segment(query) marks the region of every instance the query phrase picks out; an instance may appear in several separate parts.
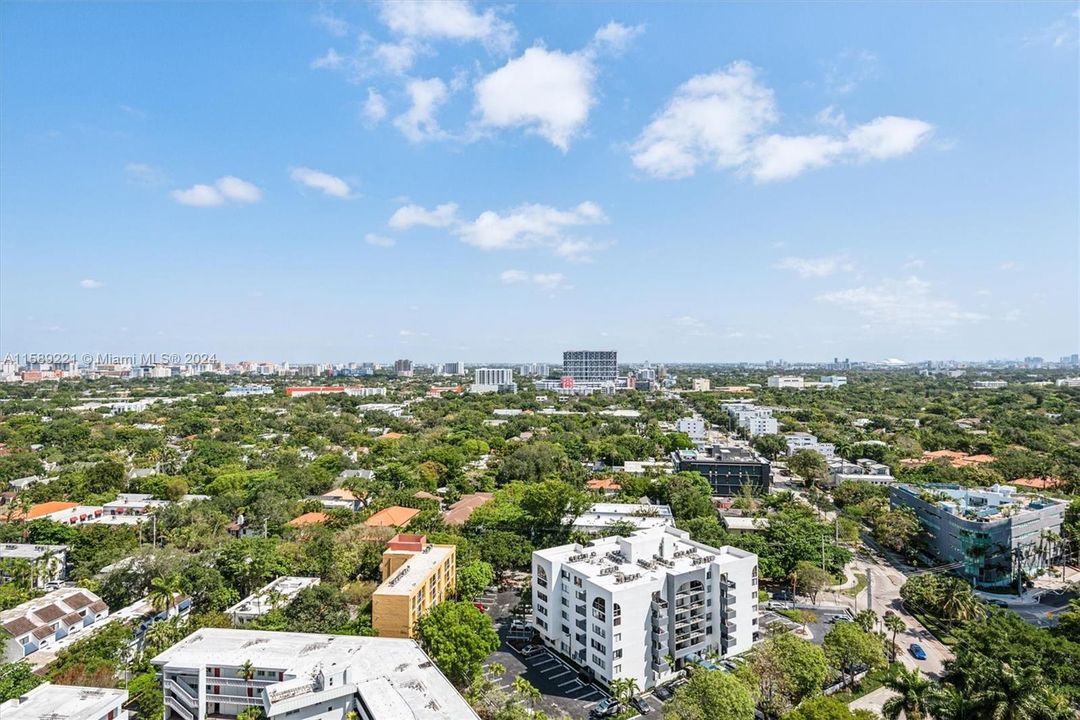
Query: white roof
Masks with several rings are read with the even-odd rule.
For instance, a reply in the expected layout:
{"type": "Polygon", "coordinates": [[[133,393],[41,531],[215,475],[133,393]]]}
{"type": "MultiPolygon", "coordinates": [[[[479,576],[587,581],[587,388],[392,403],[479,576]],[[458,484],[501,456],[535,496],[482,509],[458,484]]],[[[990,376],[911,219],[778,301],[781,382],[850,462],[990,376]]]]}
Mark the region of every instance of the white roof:
{"type": "Polygon", "coordinates": [[[628,522],[633,524],[639,529],[669,526],[674,526],[674,520],[670,507],[666,505],[638,504],[627,503],[597,503],[575,520],[573,524],[575,528],[603,528],[613,523],[620,522],[628,522]]]}
{"type": "Polygon", "coordinates": [[[447,546],[428,544],[424,550],[415,554],[390,577],[376,589],[375,594],[384,595],[410,595],[418,583],[424,581],[435,567],[445,560],[457,548],[453,545],[447,546]]]}
{"type": "Polygon", "coordinates": [[[746,531],[765,529],[769,527],[769,520],[766,518],[756,518],[737,516],[723,516],[722,519],[725,525],[729,530],[746,531]]]}
{"type": "Polygon", "coordinates": [[[57,685],[46,683],[35,688],[20,698],[13,699],[0,705],[0,715],[5,720],[95,720],[105,715],[108,710],[127,698],[127,690],[57,685]]]}
{"type": "Polygon", "coordinates": [[[355,682],[366,706],[374,708],[391,708],[398,712],[375,713],[377,717],[398,718],[405,720],[477,720],[476,714],[447,679],[413,640],[403,639],[227,629],[203,628],[152,659],[153,665],[189,669],[210,666],[240,667],[248,660],[259,669],[276,669],[285,673],[287,680],[316,675],[320,669],[347,663],[350,669],[350,682],[355,682]]]}

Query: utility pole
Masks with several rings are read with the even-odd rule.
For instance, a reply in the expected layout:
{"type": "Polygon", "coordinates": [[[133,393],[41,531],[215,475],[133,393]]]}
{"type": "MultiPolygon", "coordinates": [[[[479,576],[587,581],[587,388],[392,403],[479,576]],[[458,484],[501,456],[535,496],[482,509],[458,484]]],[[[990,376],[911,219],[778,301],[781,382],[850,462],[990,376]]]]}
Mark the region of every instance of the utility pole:
{"type": "Polygon", "coordinates": [[[866,575],[867,579],[867,609],[872,609],[873,600],[872,577],[872,571],[868,566],[866,575]]]}

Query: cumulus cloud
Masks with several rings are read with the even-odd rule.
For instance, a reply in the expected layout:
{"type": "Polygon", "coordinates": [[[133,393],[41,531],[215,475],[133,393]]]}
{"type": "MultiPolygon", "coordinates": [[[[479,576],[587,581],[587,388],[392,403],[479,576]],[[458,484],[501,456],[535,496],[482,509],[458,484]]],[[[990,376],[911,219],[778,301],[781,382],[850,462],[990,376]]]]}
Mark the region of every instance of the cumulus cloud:
{"type": "Polygon", "coordinates": [[[793,271],[803,278],[825,277],[840,271],[854,271],[854,265],[846,258],[841,256],[810,258],[802,258],[789,256],[781,259],[776,268],[793,271]]]}
{"type": "Polygon", "coordinates": [[[313,21],[320,27],[330,34],[337,37],[343,37],[348,34],[350,28],[348,22],[327,10],[322,10],[314,16],[313,21]]]}
{"type": "Polygon", "coordinates": [[[128,163],[125,167],[125,172],[128,178],[132,183],[149,186],[159,185],[165,181],[165,174],[161,169],[144,163],[128,163]]]}
{"type": "Polygon", "coordinates": [[[366,124],[371,125],[377,124],[385,118],[388,113],[388,109],[385,99],[377,89],[373,88],[369,88],[367,98],[364,103],[362,111],[362,116],[366,124]]]}
{"type": "Polygon", "coordinates": [[[104,282],[94,279],[84,279],[79,282],[80,288],[89,290],[93,290],[102,288],[106,285],[104,282]]]}
{"type": "Polygon", "coordinates": [[[961,309],[955,302],[934,293],[931,284],[916,277],[912,276],[901,280],[887,279],[874,286],[865,286],[826,293],[818,296],[816,300],[850,310],[867,321],[870,325],[884,330],[903,329],[928,332],[941,332],[957,325],[985,320],[986,315],[961,309]]]}
{"type": "Polygon", "coordinates": [[[917,119],[894,116],[883,116],[849,128],[843,115],[829,107],[818,119],[834,129],[825,134],[786,135],[767,132],[779,121],[780,115],[773,90],[760,82],[755,68],[742,60],[710,74],[695,76],[681,85],[669,101],[643,130],[631,148],[633,165],[658,179],[693,176],[699,168],[727,169],[761,182],[791,179],[810,169],[825,167],[841,161],[854,162],[889,159],[910,153],[931,136],[933,125],[917,119]]]}
{"type": "Polygon", "coordinates": [[[583,53],[565,53],[534,46],[479,81],[475,87],[476,109],[482,126],[496,128],[523,128],[542,137],[563,151],[568,150],[571,140],[582,131],[594,102],[593,91],[595,68],[590,55],[583,53]]]}
{"type": "Polygon", "coordinates": [[[325,54],[314,59],[309,66],[314,69],[320,69],[337,70],[344,67],[349,58],[339,53],[334,49],[330,47],[325,54]]]}
{"type": "Polygon", "coordinates": [[[825,63],[824,81],[825,87],[829,92],[838,95],[848,94],[855,90],[860,84],[877,76],[877,55],[865,50],[860,51],[844,51],[825,63]]]}
{"type": "Polygon", "coordinates": [[[290,175],[293,180],[306,186],[319,190],[328,195],[340,198],[349,198],[351,191],[350,187],[346,181],[336,176],[306,167],[291,168],[290,175]]]}
{"type": "Polygon", "coordinates": [[[505,212],[485,211],[472,221],[460,223],[454,231],[466,243],[485,250],[510,249],[544,245],[557,247],[566,241],[564,232],[572,227],[606,223],[607,219],[601,208],[595,203],[586,201],[571,209],[565,210],[538,204],[523,205],[505,212]]]}
{"type": "Polygon", "coordinates": [[[477,41],[492,49],[507,52],[512,46],[516,38],[516,30],[512,24],[499,17],[497,10],[492,7],[479,14],[466,0],[387,0],[381,4],[380,17],[384,24],[397,34],[407,37],[434,40],[444,39],[462,42],[477,41]]]}
{"type": "Polygon", "coordinates": [[[404,230],[417,226],[423,226],[441,228],[456,224],[458,220],[457,214],[458,208],[457,204],[452,202],[439,205],[434,209],[430,211],[418,205],[412,204],[406,205],[395,211],[388,221],[389,226],[397,230],[404,230]]]}
{"type": "Polygon", "coordinates": [[[196,184],[187,189],[173,191],[172,195],[175,201],[184,205],[196,207],[211,207],[223,205],[227,202],[242,203],[254,203],[261,200],[262,194],[261,190],[253,184],[233,176],[224,176],[216,181],[214,185],[196,184]]]}
{"type": "Polygon", "coordinates": [[[405,73],[412,67],[421,51],[420,47],[409,41],[405,41],[398,43],[383,43],[378,45],[373,52],[374,59],[389,73],[399,75],[405,73]]]}
{"type": "Polygon", "coordinates": [[[507,270],[499,274],[500,281],[505,284],[532,284],[546,289],[567,288],[565,275],[558,273],[535,273],[531,274],[527,272],[519,270],[507,270]]]}
{"type": "Polygon", "coordinates": [[[597,30],[593,38],[593,48],[598,51],[608,51],[616,55],[625,52],[634,39],[644,31],[644,25],[628,26],[612,20],[606,25],[597,30]]]}
{"type": "Polygon", "coordinates": [[[368,233],[365,237],[365,243],[378,247],[392,247],[396,245],[396,240],[388,237],[372,233],[368,233]]]}
{"type": "Polygon", "coordinates": [[[425,80],[417,79],[409,81],[405,88],[411,100],[412,104],[409,110],[395,118],[394,124],[410,141],[415,142],[439,138],[445,135],[435,116],[440,106],[445,103],[449,95],[446,84],[439,77],[425,80]]]}

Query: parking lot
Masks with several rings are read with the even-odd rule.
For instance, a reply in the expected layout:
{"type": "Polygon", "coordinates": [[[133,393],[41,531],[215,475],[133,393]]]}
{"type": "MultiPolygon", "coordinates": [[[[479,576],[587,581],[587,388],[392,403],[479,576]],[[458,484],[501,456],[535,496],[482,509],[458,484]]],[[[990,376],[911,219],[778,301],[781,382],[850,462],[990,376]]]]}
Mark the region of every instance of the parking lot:
{"type": "MultiPolygon", "coordinates": [[[[582,677],[572,665],[545,648],[527,658],[509,645],[508,640],[531,635],[531,630],[524,634],[511,632],[512,612],[521,595],[516,590],[488,591],[476,600],[485,605],[487,613],[492,617],[502,642],[498,651],[487,658],[487,663],[498,663],[507,669],[502,675],[491,680],[505,692],[511,692],[515,677],[523,677],[541,692],[542,700],[535,707],[555,716],[567,715],[576,720],[585,720],[593,706],[611,696],[604,689],[582,677]]],[[[660,715],[661,703],[651,696],[646,699],[656,716],[660,715]]]]}

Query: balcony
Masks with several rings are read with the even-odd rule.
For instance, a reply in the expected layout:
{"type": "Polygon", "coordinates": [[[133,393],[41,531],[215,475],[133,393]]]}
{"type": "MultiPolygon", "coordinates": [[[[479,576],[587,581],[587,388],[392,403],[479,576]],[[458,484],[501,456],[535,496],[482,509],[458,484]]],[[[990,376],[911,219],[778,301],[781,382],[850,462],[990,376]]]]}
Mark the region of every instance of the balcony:
{"type": "Polygon", "coordinates": [[[723,612],[725,620],[734,620],[737,616],[737,610],[733,607],[728,607],[724,608],[723,612]]]}
{"type": "Polygon", "coordinates": [[[668,606],[668,601],[661,599],[652,599],[652,608],[656,611],[663,610],[667,610],[668,606]]]}
{"type": "Polygon", "coordinates": [[[666,673],[670,671],[670,666],[663,657],[654,656],[651,661],[651,667],[656,671],[660,673],[666,673]]]}
{"type": "Polygon", "coordinates": [[[587,596],[586,592],[582,590],[573,592],[575,599],[581,601],[585,601],[587,596]]]}
{"type": "Polygon", "coordinates": [[[579,619],[574,622],[577,628],[582,631],[586,630],[587,623],[585,619],[579,619]]]}
{"type": "Polygon", "coordinates": [[[213,702],[239,705],[258,706],[262,705],[261,693],[257,694],[251,697],[244,695],[218,694],[208,693],[205,698],[207,702],[213,702]]]}
{"type": "Polygon", "coordinates": [[[584,605],[579,605],[575,607],[575,612],[580,615],[585,616],[586,614],[586,606],[584,605]]]}
{"type": "Polygon", "coordinates": [[[165,689],[169,691],[173,696],[178,698],[186,703],[188,707],[193,709],[198,707],[198,702],[197,693],[184,682],[182,680],[171,678],[166,678],[164,683],[165,689]]]}
{"type": "Polygon", "coordinates": [[[583,645],[587,645],[586,636],[583,632],[579,634],[575,634],[574,638],[577,643],[583,645]]]}

